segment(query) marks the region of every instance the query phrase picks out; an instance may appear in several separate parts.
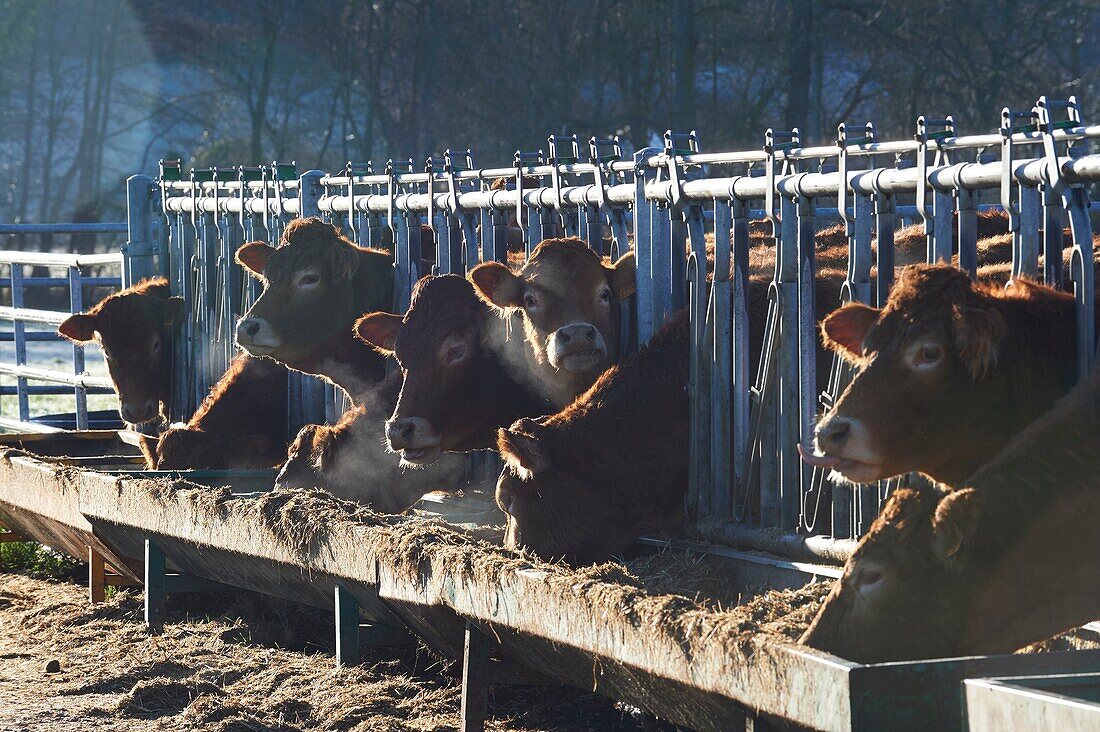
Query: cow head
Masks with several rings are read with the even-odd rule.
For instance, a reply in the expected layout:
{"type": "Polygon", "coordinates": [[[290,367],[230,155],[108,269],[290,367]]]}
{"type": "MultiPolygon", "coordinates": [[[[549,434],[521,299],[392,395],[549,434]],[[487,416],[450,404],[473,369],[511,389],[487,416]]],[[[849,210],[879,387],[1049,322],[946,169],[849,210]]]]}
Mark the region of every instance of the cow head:
{"type": "Polygon", "coordinates": [[[482,297],[498,309],[521,312],[528,342],[540,367],[546,370],[551,380],[562,379],[572,387],[570,398],[589,386],[605,369],[618,360],[618,302],[635,292],[635,264],[633,252],[626,254],[613,264],[605,262],[581,239],[573,238],[544,240],[517,274],[499,262],[486,262],[474,268],[469,276],[482,297]]]}
{"type": "Polygon", "coordinates": [[[168,471],[201,469],[206,470],[227,470],[268,469],[280,462],[280,445],[274,444],[269,437],[259,434],[248,434],[229,439],[190,427],[181,426],[168,429],[158,437],[139,435],[139,444],[148,469],[168,471]]]}
{"type": "Polygon", "coordinates": [[[961,480],[1000,448],[1001,443],[975,452],[975,440],[999,431],[997,413],[1012,409],[1003,379],[993,376],[1006,334],[1003,297],[971,282],[965,273],[948,266],[914,266],[904,270],[883,309],[851,302],[826,317],[821,327],[826,346],[860,369],[833,409],[815,428],[817,456],[805,456],[809,463],[831,469],[850,481],[868,482],[911,471],[922,471],[942,481],[961,480]]]}
{"type": "Polygon", "coordinates": [[[842,577],[838,579],[800,642],[853,661],[872,663],[953,656],[968,652],[964,636],[975,583],[968,578],[957,559],[966,549],[982,510],[982,497],[971,488],[949,494],[943,500],[933,489],[915,490],[903,489],[895,492],[849,559],[842,577]]]}
{"type": "MultiPolygon", "coordinates": [[[[241,348],[252,356],[267,356],[284,363],[292,364],[312,357],[323,344],[344,333],[348,327],[362,312],[360,287],[364,286],[356,276],[362,261],[359,255],[363,251],[342,235],[336,227],[317,218],[296,219],[286,227],[279,248],[274,248],[260,241],[243,244],[236,253],[236,261],[264,283],[264,291],[237,325],[236,339],[241,348]]],[[[389,292],[385,283],[379,280],[379,289],[389,292]]],[[[384,280],[393,279],[391,274],[383,271],[384,280]]]]}
{"type": "Polygon", "coordinates": [[[363,341],[396,357],[404,377],[398,402],[386,426],[386,438],[390,449],[400,452],[403,465],[425,465],[435,461],[443,451],[461,451],[483,426],[473,415],[480,413],[486,389],[492,386],[479,366],[486,363],[480,328],[487,311],[468,282],[457,274],[423,278],[415,285],[409,310],[403,317],[386,313],[373,313],[363,316],[356,324],[356,334],[363,341]]]}
{"type": "MultiPolygon", "coordinates": [[[[557,448],[557,431],[546,425],[547,418],[533,419],[525,418],[498,432],[498,449],[506,464],[497,482],[496,500],[499,507],[507,516],[505,546],[513,549],[526,548],[547,561],[564,558],[568,561],[581,564],[606,560],[636,538],[636,530],[620,502],[607,492],[596,489],[582,474],[574,469],[574,456],[557,448]]],[[[608,452],[607,460],[614,461],[619,458],[608,452]]]]}
{"type": "Polygon", "coordinates": [[[168,282],[163,278],[155,278],[108,297],[85,313],[72,315],[59,325],[58,333],[72,342],[82,344],[97,343],[103,352],[110,377],[118,396],[120,416],[128,423],[139,424],[152,421],[160,417],[170,396],[170,333],[184,321],[185,309],[182,297],[168,297],[168,282]]]}

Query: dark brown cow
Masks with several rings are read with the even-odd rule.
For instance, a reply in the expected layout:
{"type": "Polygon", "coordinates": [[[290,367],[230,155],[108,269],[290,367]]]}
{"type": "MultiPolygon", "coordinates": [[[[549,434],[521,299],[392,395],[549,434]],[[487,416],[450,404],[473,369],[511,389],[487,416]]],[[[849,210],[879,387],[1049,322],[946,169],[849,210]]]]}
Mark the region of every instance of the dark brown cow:
{"type": "Polygon", "coordinates": [[[97,342],[104,353],[109,374],[118,395],[120,416],[128,423],[141,424],[166,417],[171,384],[170,354],[173,331],[183,322],[186,310],[182,297],[169,297],[169,283],[165,278],[158,277],[143,281],[106,298],[85,313],[71,315],[58,328],[58,333],[73,342],[83,344],[97,342]]]}
{"type": "Polygon", "coordinates": [[[433,462],[445,451],[458,452],[494,446],[496,429],[520,416],[549,412],[547,402],[536,393],[533,380],[522,378],[528,364],[527,351],[518,323],[510,323],[477,296],[470,281],[455,275],[424,278],[415,286],[410,309],[404,316],[373,312],[360,319],[356,326],[358,336],[368,343],[396,356],[404,376],[399,398],[385,429],[390,448],[400,452],[403,463],[422,465],[433,462]]]}
{"type": "Polygon", "coordinates": [[[333,226],[316,218],[294,220],[286,227],[278,249],[261,242],[246,243],[237,251],[236,260],[264,282],[264,292],[237,325],[236,342],[250,355],[269,357],[299,371],[323,376],[343,389],[353,401],[383,376],[382,356],[352,336],[352,325],[362,313],[390,308],[394,297],[392,255],[385,251],[357,247],[333,226]]]}
{"type": "Polygon", "coordinates": [[[287,368],[280,363],[239,354],[186,425],[169,429],[158,438],[141,435],[141,447],[149,469],[170,470],[201,469],[263,469],[280,465],[286,457],[287,395],[287,368]]]}
{"type": "Polygon", "coordinates": [[[675,535],[683,521],[683,497],[688,478],[688,435],[689,407],[686,391],[689,357],[689,327],[682,312],[653,337],[649,345],[603,375],[592,388],[561,413],[536,420],[523,418],[499,433],[499,449],[507,464],[497,484],[496,502],[508,516],[506,545],[512,548],[526,547],[545,559],[564,557],[578,563],[598,562],[608,558],[642,534],[675,535]]]}
{"type": "Polygon", "coordinates": [[[613,264],[605,263],[581,238],[547,239],[536,247],[531,257],[517,274],[497,261],[484,263],[471,270],[469,276],[482,296],[508,317],[519,314],[535,359],[535,374],[541,383],[540,392],[548,396],[555,408],[562,408],[593,383],[598,376],[618,359],[619,322],[618,303],[635,291],[635,266],[633,252],[626,254],[613,264]]]}
{"type": "Polygon", "coordinates": [[[967,487],[942,497],[933,490],[897,492],[862,540],[801,642],[862,663],[1011,652],[1100,617],[1100,481],[1100,374],[1099,370],[1054,409],[1014,438],[1005,450],[963,483],[967,487]]]}
{"type": "Polygon", "coordinates": [[[862,368],[830,413],[816,427],[817,456],[806,456],[812,464],[830,468],[851,481],[866,482],[916,470],[951,485],[961,480],[1003,448],[1008,439],[1049,407],[1074,384],[1076,372],[1075,306],[1073,296],[1021,279],[1008,289],[971,282],[965,273],[946,265],[915,265],[904,270],[883,310],[857,304],[845,305],[822,322],[825,344],[862,368]]]}
{"type": "Polygon", "coordinates": [[[287,459],[276,481],[276,486],[290,488],[322,488],[342,498],[370,505],[376,511],[390,513],[405,511],[429,491],[453,489],[464,482],[465,462],[461,456],[444,456],[434,464],[420,469],[402,469],[384,447],[384,417],[395,402],[401,375],[396,372],[380,384],[376,392],[367,397],[367,404],[348,410],[335,425],[308,425],[301,430],[287,452],[287,459]]]}

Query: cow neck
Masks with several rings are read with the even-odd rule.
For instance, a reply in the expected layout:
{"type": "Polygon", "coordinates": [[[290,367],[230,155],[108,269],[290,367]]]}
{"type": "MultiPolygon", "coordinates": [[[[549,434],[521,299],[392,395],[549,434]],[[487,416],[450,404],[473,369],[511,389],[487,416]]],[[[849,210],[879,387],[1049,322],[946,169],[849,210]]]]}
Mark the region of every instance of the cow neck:
{"type": "Polygon", "coordinates": [[[1058,406],[1017,435],[1003,451],[963,483],[984,497],[979,525],[956,558],[963,568],[962,578],[975,589],[967,635],[973,642],[1006,642],[1009,650],[1092,620],[1100,599],[1100,586],[1094,581],[1100,568],[1100,534],[1091,523],[1100,509],[1100,476],[1095,469],[1100,453],[1095,436],[1100,424],[1100,370],[1095,370],[1085,383],[1062,400],[1058,406]],[[1009,627],[993,627],[980,621],[992,615],[1009,618],[1009,627]],[[1058,602],[1034,603],[1035,596],[1058,598],[1058,602]],[[1051,566],[1061,567],[1065,572],[1050,573],[1051,566]],[[1012,606],[1006,613],[1005,602],[1012,606]]]}
{"type": "Polygon", "coordinates": [[[522,321],[509,310],[503,315],[490,306],[484,304],[478,315],[482,349],[494,359],[501,371],[524,395],[528,404],[539,406],[538,414],[548,414],[558,410],[547,397],[543,382],[531,351],[526,342],[522,321]]]}
{"type": "Polygon", "coordinates": [[[353,336],[350,324],[346,333],[339,333],[318,347],[311,356],[296,362],[287,364],[290,368],[308,374],[320,376],[342,389],[353,403],[358,406],[367,392],[385,376],[384,358],[372,348],[353,336]]]}

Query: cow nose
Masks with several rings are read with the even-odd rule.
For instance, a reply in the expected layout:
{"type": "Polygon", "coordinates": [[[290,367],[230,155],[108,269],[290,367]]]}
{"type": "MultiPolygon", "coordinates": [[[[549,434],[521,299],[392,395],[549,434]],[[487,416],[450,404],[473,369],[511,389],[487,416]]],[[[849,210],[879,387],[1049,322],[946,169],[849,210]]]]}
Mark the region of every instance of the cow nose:
{"type": "Polygon", "coordinates": [[[397,450],[409,447],[415,435],[415,420],[412,418],[404,419],[391,419],[386,424],[386,436],[392,450],[397,450]]]}
{"type": "Polygon", "coordinates": [[[561,345],[569,344],[575,340],[582,344],[594,344],[597,337],[597,332],[594,326],[587,324],[578,324],[561,327],[557,330],[555,337],[561,345]]]}
{"type": "Polygon", "coordinates": [[[261,325],[253,319],[248,319],[240,322],[240,330],[249,337],[254,337],[259,333],[261,325]]]}
{"type": "Polygon", "coordinates": [[[843,446],[851,432],[851,423],[848,419],[841,417],[834,417],[822,423],[815,432],[816,440],[820,449],[825,452],[839,449],[843,446]]]}
{"type": "Polygon", "coordinates": [[[152,420],[156,413],[156,403],[149,401],[140,404],[126,403],[120,403],[119,412],[123,420],[132,424],[141,424],[152,420]]]}

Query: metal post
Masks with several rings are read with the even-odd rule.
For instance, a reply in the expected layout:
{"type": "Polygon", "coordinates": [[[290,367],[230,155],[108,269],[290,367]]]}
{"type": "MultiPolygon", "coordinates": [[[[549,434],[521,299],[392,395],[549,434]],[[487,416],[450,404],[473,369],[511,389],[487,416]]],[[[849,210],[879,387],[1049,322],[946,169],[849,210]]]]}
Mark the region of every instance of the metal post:
{"type": "MultiPolygon", "coordinates": [[[[70,298],[70,313],[78,313],[83,310],[82,293],[82,279],[79,267],[71,265],[68,269],[68,279],[70,298]]],[[[87,399],[87,390],[82,386],[74,386],[76,427],[79,431],[88,429],[87,399]]],[[[72,348],[73,362],[73,374],[79,376],[86,372],[84,348],[78,344],[73,344],[72,348]]]]}
{"type": "Polygon", "coordinates": [[[102,603],[105,599],[105,565],[103,556],[96,551],[93,547],[89,546],[88,551],[89,577],[89,602],[93,604],[102,603]]]}
{"type": "Polygon", "coordinates": [[[163,628],[166,611],[166,559],[164,554],[157,545],[147,538],[145,544],[145,600],[144,615],[147,631],[151,634],[158,635],[163,632],[163,628]]]}
{"type": "MultiPolygon", "coordinates": [[[[12,263],[10,268],[13,309],[18,310],[25,307],[24,270],[22,264],[12,263]]],[[[17,366],[27,366],[26,333],[25,321],[16,319],[13,323],[13,327],[16,362],[17,366]]],[[[17,394],[19,421],[28,422],[30,418],[29,414],[28,383],[26,378],[22,376],[17,376],[17,394]]]]}
{"type": "Polygon", "coordinates": [[[335,606],[336,659],[338,666],[348,666],[360,663],[359,612],[360,606],[355,597],[347,589],[336,583],[334,594],[335,606]]]}
{"type": "Polygon", "coordinates": [[[158,254],[153,228],[153,206],[157,188],[152,179],[144,175],[134,175],[127,179],[127,218],[128,240],[123,246],[122,288],[126,288],[156,274],[153,257],[158,254]]]}

